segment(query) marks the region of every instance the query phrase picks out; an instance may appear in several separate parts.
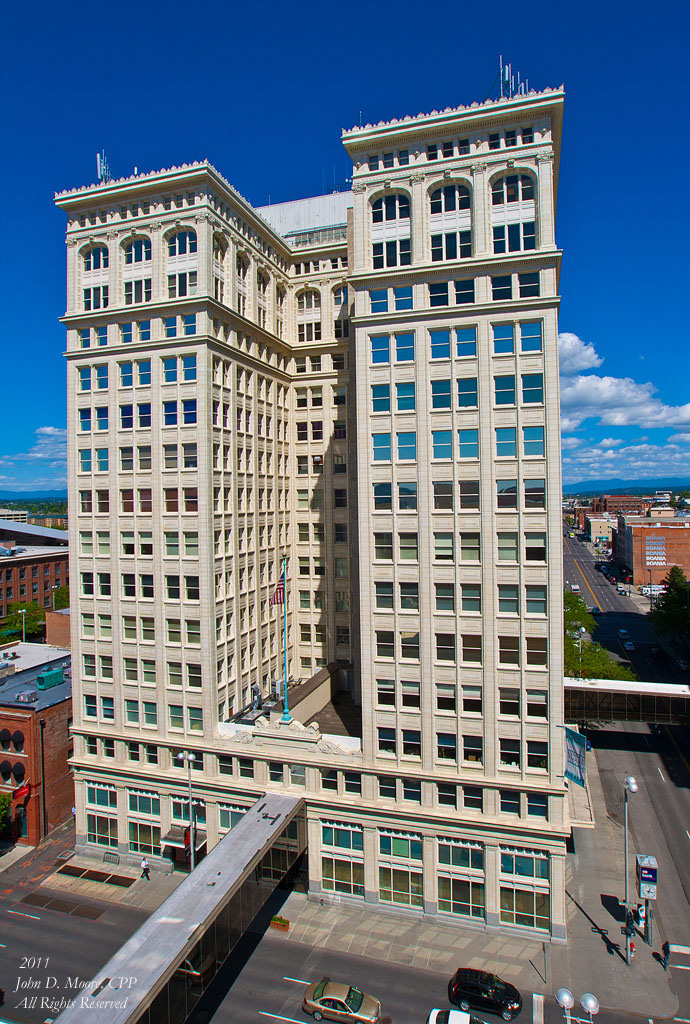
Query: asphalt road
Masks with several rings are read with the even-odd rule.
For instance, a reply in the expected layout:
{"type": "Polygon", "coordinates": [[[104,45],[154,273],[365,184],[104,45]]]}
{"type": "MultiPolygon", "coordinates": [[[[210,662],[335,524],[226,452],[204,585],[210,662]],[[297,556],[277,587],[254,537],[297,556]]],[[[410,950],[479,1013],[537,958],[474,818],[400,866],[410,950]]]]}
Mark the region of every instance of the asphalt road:
{"type": "MultiPolygon", "coordinates": [[[[655,907],[655,949],[659,949],[663,940],[690,947],[690,730],[679,727],[652,727],[639,723],[627,723],[589,733],[595,750],[609,815],[621,824],[623,820],[623,779],[632,773],[638,783],[638,792],[629,798],[629,825],[636,851],[656,856],[659,869],[658,897],[655,907]]],[[[677,1019],[690,1021],[690,956],[671,963],[671,985],[681,1001],[677,1019]]],[[[631,887],[635,873],[631,870],[631,887]]]]}
{"type": "Polygon", "coordinates": [[[690,676],[679,668],[676,662],[660,645],[659,639],[654,632],[648,615],[640,611],[630,598],[618,593],[615,585],[609,583],[605,576],[594,568],[596,559],[584,542],[564,536],[564,579],[569,586],[576,582],[580,587],[580,593],[589,609],[597,605],[601,611],[592,637],[617,658],[631,663],[639,679],[656,682],[690,683],[690,676]],[[626,651],[618,635],[620,628],[626,629],[635,646],[635,651],[626,651]],[[661,657],[652,657],[651,652],[653,647],[661,647],[661,657]]]}

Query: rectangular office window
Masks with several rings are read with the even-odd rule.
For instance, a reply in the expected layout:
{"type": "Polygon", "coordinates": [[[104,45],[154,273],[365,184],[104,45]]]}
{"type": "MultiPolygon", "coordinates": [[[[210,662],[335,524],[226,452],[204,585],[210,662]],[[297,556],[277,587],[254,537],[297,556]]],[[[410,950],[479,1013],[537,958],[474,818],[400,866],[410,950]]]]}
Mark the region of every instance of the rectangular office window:
{"type": "Polygon", "coordinates": [[[498,589],[498,611],[502,614],[519,614],[519,589],[517,584],[499,584],[498,589]]]}
{"type": "Polygon", "coordinates": [[[399,533],[400,560],[418,561],[418,537],[417,533],[399,533]]]}
{"type": "Polygon", "coordinates": [[[505,428],[496,428],[496,457],[517,457],[517,451],[516,428],[511,427],[505,428]]]}
{"type": "Polygon", "coordinates": [[[400,511],[417,511],[417,485],[416,481],[412,481],[398,484],[398,507],[400,511]]]}
{"type": "Polygon", "coordinates": [[[396,349],[396,359],[398,362],[403,361],[414,361],[415,354],[414,349],[414,332],[406,332],[395,335],[396,349]]]}
{"type": "Polygon", "coordinates": [[[431,307],[441,307],[448,306],[448,282],[436,282],[429,284],[429,303],[431,307]]]}
{"type": "Polygon", "coordinates": [[[411,382],[401,382],[396,384],[396,389],[397,411],[415,411],[415,384],[412,380],[411,382]]]}
{"type": "Polygon", "coordinates": [[[392,561],[393,555],[392,533],[387,532],[383,533],[374,533],[374,542],[375,558],[378,560],[392,561]]]}
{"type": "Polygon", "coordinates": [[[373,483],[374,499],[374,510],[379,511],[388,510],[392,510],[392,485],[389,483],[373,483]]]}
{"type": "Polygon", "coordinates": [[[407,286],[403,287],[394,287],[394,297],[395,311],[410,310],[413,308],[413,291],[411,286],[407,286]]]}
{"type": "Polygon", "coordinates": [[[373,457],[374,461],[391,461],[391,437],[390,433],[372,434],[373,450],[373,457]]]}
{"type": "Polygon", "coordinates": [[[492,299],[495,301],[508,300],[512,299],[512,279],[510,275],[491,276],[492,294],[492,299]]]}
{"type": "Polygon", "coordinates": [[[459,506],[461,511],[479,510],[480,506],[480,488],[478,480],[459,481],[459,506]]]}
{"type": "Polygon", "coordinates": [[[433,481],[432,485],[433,489],[433,509],[439,511],[453,511],[453,485],[452,481],[433,481]]]}
{"type": "Polygon", "coordinates": [[[526,585],[526,610],[527,614],[545,616],[547,613],[547,589],[545,585],[526,585]]]}
{"type": "Polygon", "coordinates": [[[544,430],[543,426],[535,426],[531,427],[523,427],[523,452],[526,457],[531,456],[536,456],[543,457],[545,453],[544,430]]]}
{"type": "Polygon", "coordinates": [[[476,327],[457,328],[456,333],[457,354],[458,358],[475,357],[477,354],[476,327]]]}
{"type": "Polygon", "coordinates": [[[540,321],[534,322],[524,322],[520,323],[521,353],[541,352],[543,347],[542,338],[542,325],[540,321]]]}
{"type": "Polygon", "coordinates": [[[481,584],[477,583],[463,583],[461,586],[461,607],[463,613],[481,613],[481,584]]]}
{"type": "Polygon", "coordinates": [[[379,336],[371,336],[370,340],[371,344],[371,360],[373,364],[390,363],[390,339],[389,335],[381,335],[379,336]]]}
{"type": "Polygon", "coordinates": [[[400,460],[412,461],[416,460],[416,432],[399,432],[397,435],[397,458],[400,460]]]}
{"type": "Polygon", "coordinates": [[[517,509],[517,479],[497,479],[496,483],[497,493],[497,507],[500,509],[517,509]]]}
{"type": "Polygon", "coordinates": [[[478,385],[476,376],[471,378],[460,378],[457,380],[458,398],[458,408],[476,408],[478,404],[478,385]]]}
{"type": "Polygon", "coordinates": [[[547,558],[546,543],[546,534],[541,532],[529,532],[525,534],[525,560],[533,562],[546,562],[547,558]]]}
{"type": "Polygon", "coordinates": [[[524,273],[518,274],[519,292],[520,298],[531,297],[538,297],[540,294],[540,276],[538,271],[533,273],[524,273]]]}
{"type": "Polygon", "coordinates": [[[515,405],[515,375],[494,376],[495,400],[495,405],[515,405]]]}
{"type": "Polygon", "coordinates": [[[450,332],[447,328],[442,330],[430,330],[429,333],[432,359],[446,359],[450,358],[450,332]]]}
{"type": "Polygon", "coordinates": [[[455,304],[470,304],[475,302],[475,284],[474,279],[454,280],[455,296],[455,304]]]}
{"type": "Polygon", "coordinates": [[[543,404],[544,398],[544,393],[543,374],[539,373],[535,374],[522,374],[522,400],[524,404],[543,404]]]}
{"type": "Polygon", "coordinates": [[[433,458],[438,459],[452,459],[452,430],[437,430],[432,432],[432,444],[433,458]]]}
{"type": "Polygon", "coordinates": [[[458,431],[459,445],[459,457],[462,459],[474,459],[479,458],[479,434],[478,429],[462,429],[458,431]]]}
{"type": "Polygon", "coordinates": [[[372,313],[384,312],[388,312],[388,292],[386,288],[381,290],[369,290],[370,308],[372,313]]]}
{"type": "Polygon", "coordinates": [[[386,384],[371,385],[372,403],[372,412],[390,412],[390,385],[386,384]]]}
{"type": "Polygon", "coordinates": [[[546,506],[545,479],[541,478],[536,478],[532,479],[526,479],[524,482],[525,510],[534,509],[544,510],[546,506]]]}

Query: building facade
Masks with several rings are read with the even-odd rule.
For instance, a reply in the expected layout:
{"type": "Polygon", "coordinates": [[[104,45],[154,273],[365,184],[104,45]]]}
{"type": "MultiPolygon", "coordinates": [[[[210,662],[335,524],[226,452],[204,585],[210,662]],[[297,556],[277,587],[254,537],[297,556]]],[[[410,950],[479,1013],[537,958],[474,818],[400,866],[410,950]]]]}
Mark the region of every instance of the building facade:
{"type": "Polygon", "coordinates": [[[35,846],[58,826],[71,818],[74,789],[70,760],[73,750],[70,651],[32,643],[14,643],[0,648],[0,793],[11,796],[9,815],[3,837],[20,844],[35,846]]]}
{"type": "Polygon", "coordinates": [[[171,829],[187,822],[185,783],[191,765],[199,829],[210,847],[265,790],[293,789],[307,796],[310,894],[565,938],[565,843],[570,830],[563,776],[562,594],[557,329],[559,252],[554,239],[563,92],[548,91],[355,129],[342,136],[353,165],[352,192],[254,209],[209,164],[197,164],[62,193],[55,199],[68,216],[68,434],[78,843],[132,856],[166,857],[171,829]],[[357,735],[327,734],[314,722],[242,717],[255,682],[266,692],[282,675],[282,609],[270,601],[286,557],[288,680],[306,680],[329,665],[362,713],[357,735]]]}
{"type": "Polygon", "coordinates": [[[25,546],[6,546],[13,542],[0,541],[0,619],[9,613],[10,606],[14,603],[36,603],[40,609],[50,609],[54,602],[54,593],[57,588],[69,585],[68,547],[25,546]]]}
{"type": "Polygon", "coordinates": [[[618,517],[615,552],[617,561],[622,568],[630,573],[631,582],[638,587],[646,584],[659,585],[665,580],[671,567],[679,566],[686,575],[690,574],[690,517],[682,516],[669,520],[662,517],[636,520],[622,514],[618,517]]]}

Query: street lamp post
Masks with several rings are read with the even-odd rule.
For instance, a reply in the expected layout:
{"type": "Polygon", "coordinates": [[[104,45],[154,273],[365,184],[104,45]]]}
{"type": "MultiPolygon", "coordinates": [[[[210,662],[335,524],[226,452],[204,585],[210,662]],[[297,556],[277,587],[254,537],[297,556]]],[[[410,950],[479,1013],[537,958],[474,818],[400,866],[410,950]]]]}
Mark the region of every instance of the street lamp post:
{"type": "Polygon", "coordinates": [[[24,643],[26,639],[25,634],[25,626],[26,608],[19,609],[22,616],[22,640],[24,643]]]}
{"type": "Polygon", "coordinates": [[[638,789],[638,785],[634,776],[628,776],[624,781],[624,847],[625,895],[624,899],[625,915],[626,961],[626,963],[630,964],[630,938],[628,926],[629,910],[629,887],[628,854],[628,797],[629,793],[636,793],[638,789]]]}
{"type": "Polygon", "coordinates": [[[195,834],[193,808],[192,787],[192,779],[191,777],[192,765],[195,760],[195,756],[193,752],[183,751],[177,754],[177,760],[183,763],[186,761],[188,770],[188,799],[189,821],[190,851],[190,873],[195,869],[195,834]]]}
{"type": "Polygon", "coordinates": [[[52,586],[52,609],[54,612],[55,608],[55,593],[58,588],[59,588],[59,584],[57,584],[52,586]]]}
{"type": "Polygon", "coordinates": [[[557,991],[555,996],[556,1000],[563,1010],[565,1020],[571,1024],[574,1022],[577,1024],[592,1024],[594,1016],[599,1012],[600,1007],[598,999],[591,993],[584,993],[580,999],[580,1005],[584,1011],[588,1014],[588,1018],[582,1018],[571,1015],[571,1011],[575,1003],[574,997],[571,991],[566,988],[562,988],[557,991]]]}
{"type": "Polygon", "coordinates": [[[649,588],[650,606],[650,614],[653,609],[653,602],[652,579],[652,569],[648,567],[650,590],[649,588]]]}

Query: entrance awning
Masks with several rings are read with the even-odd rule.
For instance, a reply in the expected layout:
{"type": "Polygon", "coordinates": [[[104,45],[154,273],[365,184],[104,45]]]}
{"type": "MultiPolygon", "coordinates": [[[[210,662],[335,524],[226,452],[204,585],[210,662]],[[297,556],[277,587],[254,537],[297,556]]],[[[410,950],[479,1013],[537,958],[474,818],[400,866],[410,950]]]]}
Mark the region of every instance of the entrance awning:
{"type": "MultiPolygon", "coordinates": [[[[168,833],[161,838],[161,845],[175,848],[184,849],[188,848],[188,839],[187,841],[188,830],[186,826],[179,826],[175,825],[170,828],[168,833]]],[[[207,840],[207,833],[198,829],[195,832],[195,851],[197,851],[205,845],[207,840]]]]}

